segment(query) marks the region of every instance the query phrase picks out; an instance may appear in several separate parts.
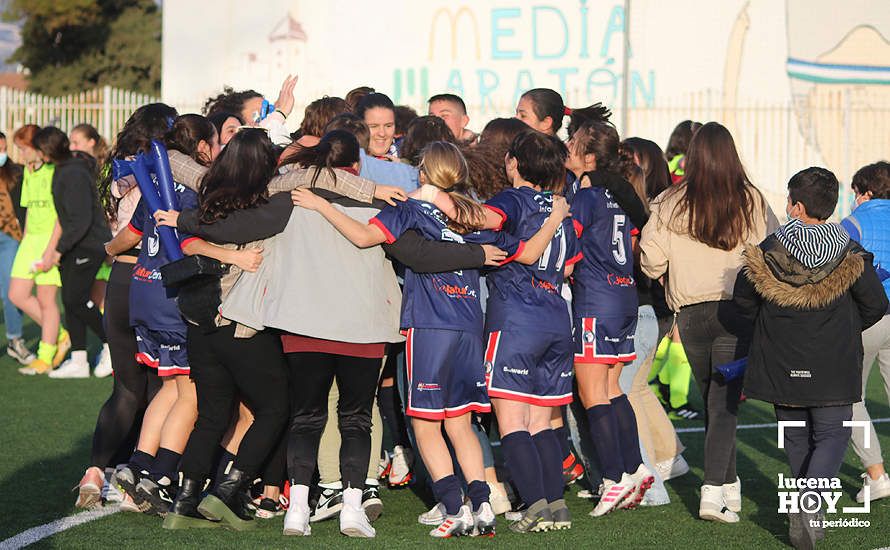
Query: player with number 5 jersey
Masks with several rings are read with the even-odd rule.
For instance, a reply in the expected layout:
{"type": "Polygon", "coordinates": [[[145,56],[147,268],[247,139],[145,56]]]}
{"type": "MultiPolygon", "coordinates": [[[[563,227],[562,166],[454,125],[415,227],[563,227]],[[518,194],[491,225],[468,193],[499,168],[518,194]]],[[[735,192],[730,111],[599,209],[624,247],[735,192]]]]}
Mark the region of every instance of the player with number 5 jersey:
{"type": "MultiPolygon", "coordinates": [[[[585,256],[574,272],[573,302],[575,349],[575,368],[579,396],[587,413],[590,439],[594,441],[603,476],[603,494],[591,515],[602,516],[618,507],[625,508],[637,506],[655,479],[642,462],[635,413],[618,383],[623,366],[635,360],[634,341],[637,323],[638,298],[633,275],[634,264],[632,239],[638,232],[631,224],[625,212],[606,188],[596,185],[582,186],[572,204],[573,222],[585,256]]],[[[568,143],[569,151],[566,167],[587,182],[598,181],[606,174],[626,186],[630,186],[626,179],[634,176],[633,154],[621,150],[617,131],[610,123],[588,120],[577,130],[568,143]]]]}

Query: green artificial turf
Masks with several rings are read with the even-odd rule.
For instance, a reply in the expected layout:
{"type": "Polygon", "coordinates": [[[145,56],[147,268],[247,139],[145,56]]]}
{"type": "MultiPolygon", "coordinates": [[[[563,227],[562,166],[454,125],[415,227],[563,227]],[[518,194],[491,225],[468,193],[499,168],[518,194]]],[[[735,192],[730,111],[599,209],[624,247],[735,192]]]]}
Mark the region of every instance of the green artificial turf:
{"type": "MultiPolygon", "coordinates": [[[[374,524],[379,536],[373,541],[348,539],[339,535],[336,520],[313,525],[311,538],[282,537],[282,518],[261,522],[260,529],[246,534],[222,530],[164,531],[158,518],[121,512],[68,530],[33,545],[40,548],[128,549],[181,548],[332,548],[416,548],[434,545],[454,545],[490,548],[662,548],[666,549],[779,548],[788,546],[786,522],[777,512],[777,473],[788,473],[783,451],[776,448],[776,428],[744,430],[738,431],[738,469],[743,489],[742,522],[731,526],[697,520],[698,492],[702,477],[703,433],[684,433],[680,436],[687,448],[685,455],[692,467],[690,473],[668,483],[672,502],[667,506],[615,512],[595,521],[587,515],[593,505],[578,498],[574,486],[566,497],[576,522],[570,531],[523,535],[512,534],[502,519],[495,539],[430,540],[428,527],[417,524],[416,516],[424,511],[424,503],[408,489],[383,491],[384,515],[374,524]]],[[[92,434],[98,409],[110,392],[112,379],[62,380],[17,375],[13,360],[3,356],[0,365],[0,541],[31,528],[75,513],[73,490],[88,463],[92,434]]],[[[890,499],[873,503],[871,514],[858,516],[871,522],[870,529],[842,528],[828,530],[828,538],[819,548],[875,548],[890,545],[890,499]]],[[[860,464],[850,450],[839,474],[846,492],[839,505],[855,506],[853,498],[860,485],[860,464]]],[[[870,410],[874,418],[890,418],[886,397],[875,368],[868,393],[870,410]]],[[[749,401],[741,406],[740,424],[775,422],[771,408],[764,403],[749,401]]],[[[875,425],[883,448],[890,451],[890,422],[875,425]]],[[[676,422],[681,427],[702,426],[702,422],[676,422]]],[[[28,334],[36,338],[35,328],[29,324],[28,334]]]]}

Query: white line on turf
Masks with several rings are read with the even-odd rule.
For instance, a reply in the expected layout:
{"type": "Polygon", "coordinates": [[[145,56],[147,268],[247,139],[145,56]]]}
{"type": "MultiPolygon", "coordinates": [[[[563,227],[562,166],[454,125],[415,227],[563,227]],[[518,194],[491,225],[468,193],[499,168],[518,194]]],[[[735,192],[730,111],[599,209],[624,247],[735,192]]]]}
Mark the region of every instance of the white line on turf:
{"type": "MultiPolygon", "coordinates": [[[[777,427],[777,423],[763,423],[759,424],[746,424],[737,426],[737,430],[752,429],[773,428],[777,427]]],[[[699,433],[705,431],[704,427],[691,427],[689,428],[677,428],[676,433],[699,433]]],[[[890,418],[882,418],[878,419],[872,419],[872,423],[885,423],[890,422],[890,418]]]]}
{"type": "Polygon", "coordinates": [[[68,516],[52,522],[32,528],[0,542],[0,550],[17,550],[76,526],[85,523],[119,512],[119,505],[115,504],[95,510],[90,510],[68,516]]]}
{"type": "MultiPolygon", "coordinates": [[[[87,511],[76,514],[36,527],[27,530],[19,534],[0,542],[0,550],[17,550],[59,533],[72,527],[98,519],[119,512],[119,505],[112,505],[96,510],[87,511]]],[[[762,423],[760,424],[745,424],[737,426],[737,430],[772,428],[777,427],[777,423],[762,423]]],[[[704,432],[704,427],[695,427],[691,428],[677,428],[676,433],[697,433],[704,432]]],[[[873,423],[885,423],[890,422],[890,418],[871,419],[873,423]]],[[[495,440],[491,446],[499,446],[500,442],[495,440]]]]}

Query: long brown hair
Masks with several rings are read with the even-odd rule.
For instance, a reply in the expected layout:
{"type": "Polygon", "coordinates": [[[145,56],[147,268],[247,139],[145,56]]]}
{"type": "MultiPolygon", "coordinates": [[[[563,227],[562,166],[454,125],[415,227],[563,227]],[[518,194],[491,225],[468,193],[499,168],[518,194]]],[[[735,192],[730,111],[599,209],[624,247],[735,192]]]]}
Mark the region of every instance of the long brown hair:
{"type": "Polygon", "coordinates": [[[731,134],[724,126],[715,122],[709,122],[701,127],[693,137],[688,150],[685,169],[685,179],[679,184],[669,189],[665,194],[683,193],[673,210],[671,220],[677,220],[686,217],[687,225],[684,229],[694,239],[714,248],[727,251],[735,249],[755,226],[754,214],[758,206],[761,212],[765,209],[765,199],[750,182],[739,157],[731,134]]]}
{"type": "Polygon", "coordinates": [[[423,150],[420,168],[426,176],[426,183],[430,184],[447,193],[453,202],[455,210],[455,216],[448,221],[448,227],[459,233],[469,233],[483,228],[486,216],[484,208],[478,203],[456,191],[457,188],[465,184],[468,176],[468,167],[465,159],[458,148],[453,143],[441,141],[435,141],[428,144],[423,150]]]}

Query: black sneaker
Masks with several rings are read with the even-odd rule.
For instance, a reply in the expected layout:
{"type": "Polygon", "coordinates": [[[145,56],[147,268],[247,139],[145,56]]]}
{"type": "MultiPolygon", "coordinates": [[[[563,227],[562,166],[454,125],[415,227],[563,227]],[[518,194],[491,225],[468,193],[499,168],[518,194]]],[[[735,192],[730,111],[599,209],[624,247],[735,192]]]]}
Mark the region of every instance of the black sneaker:
{"type": "Polygon", "coordinates": [[[22,365],[26,366],[36,359],[36,356],[30,351],[22,338],[13,338],[8,341],[7,348],[7,354],[22,365]]]}
{"type": "Polygon", "coordinates": [[[140,512],[146,512],[149,506],[141,495],[137,492],[137,486],[143,477],[148,475],[148,472],[135,470],[128,465],[115,472],[114,477],[114,482],[120,491],[130,497],[140,512]]]}
{"type": "Polygon", "coordinates": [[[147,504],[147,508],[144,512],[162,517],[166,516],[172,505],[175,497],[173,489],[170,485],[162,485],[148,477],[144,477],[138,484],[136,488],[136,492],[143,500],[147,504]]]}
{"type": "Polygon", "coordinates": [[[702,416],[701,412],[687,405],[669,410],[668,417],[673,420],[694,420],[698,419],[702,416]]]}
{"type": "Polygon", "coordinates": [[[270,519],[282,515],[286,512],[279,502],[270,498],[263,497],[256,508],[255,514],[257,518],[264,519],[270,519]]]}
{"type": "Polygon", "coordinates": [[[338,515],[343,506],[343,490],[340,482],[329,484],[319,484],[319,488],[322,490],[318,497],[318,501],[312,509],[310,516],[310,522],[317,522],[332,518],[338,515]]]}
{"type": "Polygon", "coordinates": [[[371,485],[366,482],[366,486],[363,492],[362,499],[362,506],[369,521],[372,522],[379,518],[383,510],[383,504],[379,494],[379,485],[371,485]]]}

